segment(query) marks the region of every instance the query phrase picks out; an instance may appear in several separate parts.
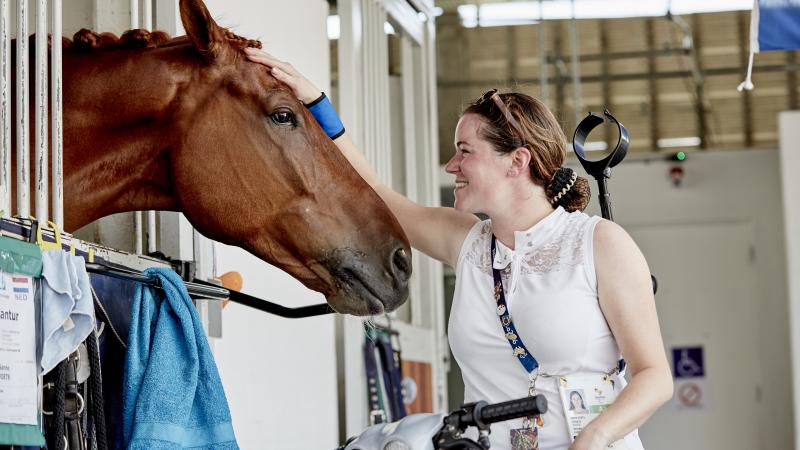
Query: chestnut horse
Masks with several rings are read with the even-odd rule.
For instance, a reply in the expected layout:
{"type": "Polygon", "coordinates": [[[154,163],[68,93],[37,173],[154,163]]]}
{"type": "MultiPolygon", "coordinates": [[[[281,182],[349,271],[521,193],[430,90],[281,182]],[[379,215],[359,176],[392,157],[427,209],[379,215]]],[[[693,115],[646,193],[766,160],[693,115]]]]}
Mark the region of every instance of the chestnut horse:
{"type": "Polygon", "coordinates": [[[261,43],[239,37],[216,24],[201,0],[180,0],[180,13],[187,36],[170,40],[162,33],[131,30],[118,39],[81,29],[71,42],[66,39],[63,54],[63,81],[65,229],[71,231],[109,214],[140,210],[181,211],[198,231],[215,240],[244,248],[261,259],[282,269],[311,289],[321,292],[337,312],[365,315],[396,309],[407,297],[410,272],[410,247],[402,228],[381,199],[358,174],[287,86],[275,80],[264,66],[247,61],[241,50],[261,43]]]}

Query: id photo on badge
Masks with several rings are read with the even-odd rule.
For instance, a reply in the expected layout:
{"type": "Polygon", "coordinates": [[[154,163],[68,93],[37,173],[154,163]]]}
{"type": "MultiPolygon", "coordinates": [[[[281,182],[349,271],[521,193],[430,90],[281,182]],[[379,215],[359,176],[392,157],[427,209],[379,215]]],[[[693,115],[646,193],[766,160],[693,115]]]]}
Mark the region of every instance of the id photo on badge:
{"type": "Polygon", "coordinates": [[[573,414],[588,414],[590,412],[586,406],[584,391],[581,389],[575,389],[567,391],[568,395],[565,401],[568,405],[568,411],[573,414]]]}

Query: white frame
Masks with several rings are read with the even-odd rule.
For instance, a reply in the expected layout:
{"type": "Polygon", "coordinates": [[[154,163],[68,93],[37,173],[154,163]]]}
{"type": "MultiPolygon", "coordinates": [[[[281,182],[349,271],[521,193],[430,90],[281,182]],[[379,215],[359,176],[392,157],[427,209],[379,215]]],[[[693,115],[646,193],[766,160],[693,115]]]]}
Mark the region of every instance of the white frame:
{"type": "MultiPolygon", "coordinates": [[[[408,147],[405,163],[407,194],[413,201],[432,206],[439,206],[437,114],[435,55],[435,33],[433,5],[429,0],[340,0],[337,4],[341,32],[338,45],[339,75],[338,106],[350,134],[369,160],[384,183],[391,184],[391,169],[389,107],[388,44],[383,25],[389,19],[402,38],[403,91],[415,93],[404,96],[405,142],[408,147]],[[426,21],[421,20],[416,10],[421,11],[426,21]]],[[[400,323],[402,345],[415,356],[432,364],[434,411],[444,411],[447,406],[446,371],[447,342],[445,336],[442,264],[414,251],[414,272],[411,289],[411,323],[400,323]]],[[[340,394],[340,434],[342,439],[360,432],[369,424],[365,387],[366,382],[362,352],[363,338],[363,323],[361,319],[347,316],[337,316],[337,351],[340,394]]]]}

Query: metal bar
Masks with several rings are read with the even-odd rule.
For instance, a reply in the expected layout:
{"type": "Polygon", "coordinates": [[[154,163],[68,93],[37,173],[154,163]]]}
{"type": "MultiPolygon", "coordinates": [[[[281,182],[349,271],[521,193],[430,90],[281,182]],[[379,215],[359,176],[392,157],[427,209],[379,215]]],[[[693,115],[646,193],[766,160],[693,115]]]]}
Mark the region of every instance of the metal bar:
{"type": "Polygon", "coordinates": [[[573,94],[573,104],[575,120],[575,126],[582,120],[583,113],[580,75],[580,70],[579,39],[576,16],[575,15],[575,0],[571,0],[572,20],[570,21],[571,49],[572,80],[573,94]]]}
{"type": "Polygon", "coordinates": [[[10,217],[12,212],[11,165],[11,96],[10,85],[11,81],[10,64],[10,0],[0,0],[0,132],[0,217],[10,217]]]}
{"type": "MultiPolygon", "coordinates": [[[[376,16],[376,22],[379,34],[378,47],[377,74],[379,78],[379,86],[382,98],[386,99],[390,98],[389,62],[389,37],[385,31],[384,25],[387,20],[387,13],[382,3],[378,3],[375,8],[376,16]]],[[[393,171],[392,167],[391,148],[391,123],[389,102],[384,101],[378,103],[380,108],[380,127],[381,157],[386,175],[383,181],[389,186],[392,186],[393,171]]]]}
{"type": "MultiPolygon", "coordinates": [[[[446,88],[459,87],[469,87],[482,86],[505,83],[509,84],[515,81],[510,79],[492,79],[490,80],[438,80],[438,86],[446,88]]],[[[755,66],[752,73],[766,73],[796,71],[800,71],[800,64],[770,64],[772,65],[755,66]]],[[[737,67],[717,68],[710,68],[702,70],[704,78],[717,76],[741,74],[741,68],[737,67]]],[[[625,81],[646,80],[650,77],[649,72],[638,72],[640,73],[618,74],[613,74],[613,82],[625,81]]],[[[694,76],[692,71],[685,70],[683,71],[676,71],[660,72],[656,74],[656,79],[684,78],[694,76]]],[[[590,83],[598,83],[602,82],[602,75],[581,76],[581,81],[583,84],[590,83]]],[[[516,81],[520,84],[534,84],[538,82],[538,78],[522,78],[516,81]]],[[[558,77],[554,78],[558,81],[558,77]]]]}
{"type": "MultiPolygon", "coordinates": [[[[143,254],[143,212],[139,211],[135,211],[133,214],[134,218],[134,252],[137,254],[143,254]]],[[[139,0],[130,0],[130,29],[137,29],[140,27],[139,12],[139,0]]]]}
{"type": "MultiPolygon", "coordinates": [[[[752,100],[751,91],[745,89],[741,91],[742,109],[742,113],[741,118],[744,137],[744,145],[748,147],[752,147],[754,142],[754,135],[752,115],[752,100]]],[[[746,72],[749,59],[749,50],[748,45],[750,20],[749,15],[743,12],[738,13],[738,29],[740,49],[740,67],[746,72]]]]}
{"type": "Polygon", "coordinates": [[[139,28],[139,0],[130,0],[130,28],[135,29],[139,28]]]}
{"type": "Polygon", "coordinates": [[[157,247],[156,234],[156,211],[147,211],[147,222],[148,226],[147,239],[147,245],[148,253],[152,253],[156,251],[157,247]]]}
{"type": "Polygon", "coordinates": [[[564,121],[565,119],[564,92],[564,80],[562,55],[563,41],[562,37],[563,33],[563,27],[561,23],[557,23],[558,28],[555,35],[554,52],[555,61],[554,66],[556,70],[555,89],[555,115],[559,120],[564,121]]]}
{"type": "Polygon", "coordinates": [[[29,87],[28,80],[29,76],[28,45],[28,0],[17,0],[17,26],[16,67],[17,71],[16,88],[17,97],[16,106],[17,121],[16,125],[17,172],[17,215],[24,217],[30,217],[30,182],[29,178],[30,154],[29,129],[29,87]]]}
{"type": "Polygon", "coordinates": [[[539,14],[541,20],[539,24],[539,61],[540,77],[539,81],[540,87],[540,97],[541,101],[547,104],[549,97],[548,65],[547,48],[547,26],[545,21],[543,18],[543,0],[539,0],[539,14]]]}
{"type": "Polygon", "coordinates": [[[798,81],[797,73],[798,69],[797,60],[797,51],[787,51],[787,65],[792,69],[787,69],[788,105],[790,110],[797,110],[800,105],[798,98],[798,81]]]}
{"type": "Polygon", "coordinates": [[[62,65],[62,23],[63,9],[62,0],[52,0],[52,30],[51,59],[51,122],[52,180],[53,184],[52,193],[52,214],[53,220],[62,230],[64,226],[64,210],[63,206],[64,200],[63,175],[63,88],[62,65]]]}
{"type": "Polygon", "coordinates": [[[134,250],[136,254],[143,254],[143,241],[142,236],[143,232],[142,217],[142,211],[136,211],[133,213],[134,217],[134,239],[135,243],[134,246],[134,250]]]}
{"type": "MultiPolygon", "coordinates": [[[[608,110],[614,110],[612,97],[610,73],[610,62],[608,58],[604,58],[601,62],[601,76],[602,78],[601,87],[603,99],[603,107],[608,110]]],[[[608,29],[606,21],[599,21],[599,37],[601,53],[605,54],[609,49],[608,29]]],[[[612,126],[604,127],[604,138],[608,149],[613,149],[615,144],[615,133],[612,126]]]]}
{"type": "MultiPolygon", "coordinates": [[[[363,62],[364,80],[364,92],[374,92],[374,54],[373,50],[375,45],[374,33],[372,20],[373,0],[362,0],[363,7],[362,24],[364,31],[363,41],[364,47],[364,58],[363,62]]],[[[375,169],[380,179],[381,176],[380,169],[377,163],[377,151],[374,136],[375,132],[374,119],[374,96],[367,95],[363,95],[365,118],[364,122],[365,148],[368,159],[375,169]]]]}
{"type": "Polygon", "coordinates": [[[705,149],[710,146],[709,137],[709,130],[707,116],[704,76],[702,68],[700,51],[702,47],[702,28],[700,23],[701,15],[694,15],[692,18],[692,35],[693,41],[692,62],[693,78],[695,85],[695,105],[698,128],[697,132],[700,139],[700,148],[705,149]]]}
{"type": "MultiPolygon", "coordinates": [[[[148,276],[143,273],[132,270],[116,267],[112,267],[101,264],[87,262],[85,265],[88,272],[110,277],[129,281],[133,281],[149,285],[158,288],[162,288],[157,278],[148,276]]],[[[192,282],[184,282],[189,293],[193,297],[199,297],[207,299],[213,299],[222,300],[227,299],[230,295],[230,291],[224,288],[211,284],[192,282]]]]}
{"type": "Polygon", "coordinates": [[[35,58],[35,118],[35,146],[34,150],[35,158],[35,216],[41,223],[45,223],[50,218],[48,204],[49,191],[48,182],[49,177],[48,138],[48,92],[47,87],[48,83],[47,48],[48,29],[47,16],[47,0],[36,0],[35,58]]]}
{"type": "MultiPolygon", "coordinates": [[[[655,55],[653,51],[656,45],[655,40],[655,20],[651,18],[646,20],[646,36],[649,53],[648,60],[648,74],[650,121],[650,135],[651,147],[653,151],[657,151],[658,147],[658,141],[660,137],[660,124],[658,94],[658,84],[656,76],[657,72],[656,59],[655,55]]],[[[606,24],[606,21],[601,22],[606,24]]]]}
{"type": "MultiPolygon", "coordinates": [[[[518,75],[518,60],[517,37],[516,33],[517,27],[506,27],[506,52],[507,73],[509,74],[509,78],[516,79],[518,75]]],[[[511,88],[516,90],[516,86],[512,85],[511,88]]]]}
{"type": "MultiPolygon", "coordinates": [[[[248,306],[261,311],[287,318],[302,318],[328,314],[335,312],[327,303],[294,308],[290,308],[237,291],[228,289],[200,280],[196,279],[190,282],[184,282],[188,292],[194,298],[209,300],[222,300],[229,299],[233,302],[248,306]]],[[[157,278],[147,276],[142,273],[131,270],[94,263],[86,263],[86,270],[91,273],[145,284],[157,288],[162,288],[157,278]]]]}
{"type": "MultiPolygon", "coordinates": [[[[236,303],[251,307],[260,311],[286,318],[303,318],[328,314],[336,312],[326,303],[306,306],[302,307],[292,308],[287,307],[236,291],[230,290],[230,300],[236,303]]],[[[194,284],[207,284],[199,280],[194,280],[194,284]]]]}
{"type": "Polygon", "coordinates": [[[153,16],[152,12],[153,0],[142,0],[142,27],[148,30],[152,30],[153,26],[152,25],[152,20],[153,16]]]}

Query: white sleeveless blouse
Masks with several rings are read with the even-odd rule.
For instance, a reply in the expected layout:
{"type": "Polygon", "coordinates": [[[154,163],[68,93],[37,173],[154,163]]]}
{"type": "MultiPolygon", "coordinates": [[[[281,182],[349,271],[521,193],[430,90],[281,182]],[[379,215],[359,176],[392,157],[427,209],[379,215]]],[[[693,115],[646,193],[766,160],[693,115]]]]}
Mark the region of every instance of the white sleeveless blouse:
{"type": "MultiPolygon", "coordinates": [[[[515,232],[514,251],[498,240],[496,258],[491,260],[490,244],[492,229],[490,220],[475,224],[462,245],[456,268],[456,285],[448,329],[451,350],[461,369],[465,387],[465,402],[483,400],[494,403],[526,396],[529,388],[528,373],[514,356],[500,324],[493,295],[492,265],[501,270],[508,309],[519,335],[527,348],[540,364],[540,376],[536,384],[537,390],[547,398],[549,407],[539,431],[539,450],[566,450],[571,443],[555,377],[545,375],[565,375],[583,372],[609,372],[617,366],[621,354],[599,306],[593,251],[593,230],[601,218],[578,212],[569,213],[560,207],[526,231],[515,232]]],[[[491,444],[493,450],[510,450],[509,430],[522,427],[522,420],[495,423],[492,427],[491,444]]]]}

